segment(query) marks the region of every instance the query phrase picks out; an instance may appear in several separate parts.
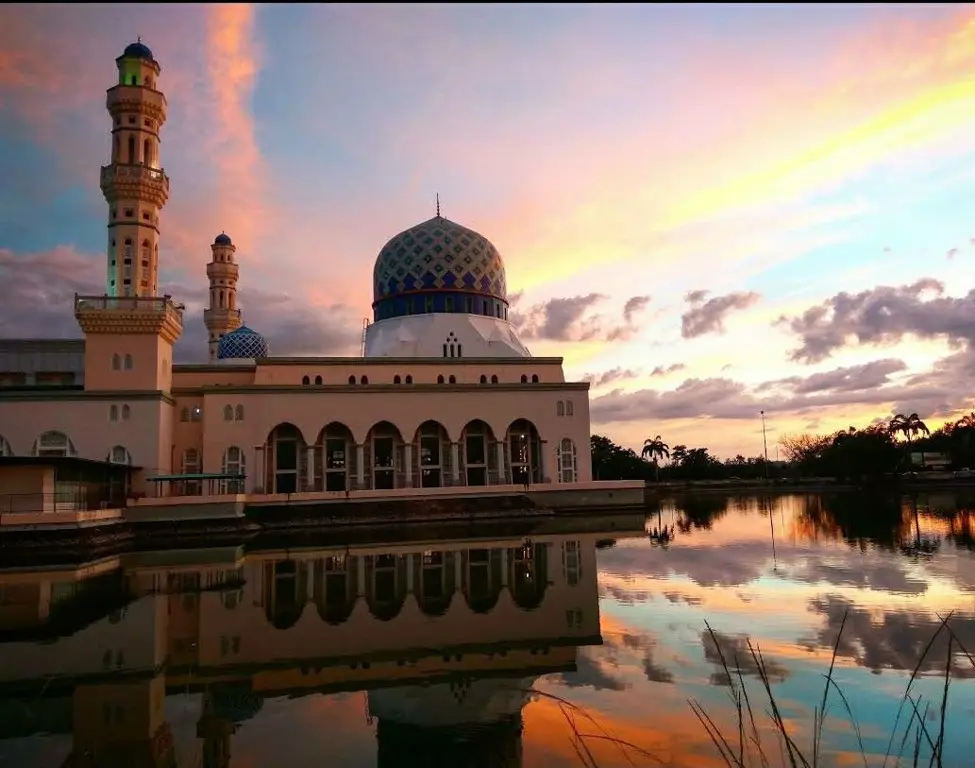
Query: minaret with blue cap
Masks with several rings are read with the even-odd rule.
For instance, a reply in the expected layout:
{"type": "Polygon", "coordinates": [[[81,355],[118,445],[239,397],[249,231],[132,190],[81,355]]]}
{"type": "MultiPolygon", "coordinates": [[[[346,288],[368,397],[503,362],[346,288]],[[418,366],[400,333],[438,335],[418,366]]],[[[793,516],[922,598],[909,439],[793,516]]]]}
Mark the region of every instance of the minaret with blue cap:
{"type": "Polygon", "coordinates": [[[107,91],[107,107],[112,119],[112,147],[110,164],[101,168],[100,187],[109,206],[106,295],[113,297],[156,297],[158,293],[158,276],[160,213],[168,199],[169,181],[160,164],[160,133],[167,116],[167,100],[157,86],[161,68],[150,50],[140,39],[127,46],[117,59],[118,83],[107,91]]]}
{"type": "Polygon", "coordinates": [[[236,301],[239,267],[235,260],[236,248],[227,234],[223,232],[215,238],[211,246],[212,258],[207,267],[207,275],[210,283],[209,296],[209,307],[204,310],[204,322],[208,332],[208,349],[210,363],[215,361],[219,358],[220,339],[242,326],[241,314],[236,301]]]}

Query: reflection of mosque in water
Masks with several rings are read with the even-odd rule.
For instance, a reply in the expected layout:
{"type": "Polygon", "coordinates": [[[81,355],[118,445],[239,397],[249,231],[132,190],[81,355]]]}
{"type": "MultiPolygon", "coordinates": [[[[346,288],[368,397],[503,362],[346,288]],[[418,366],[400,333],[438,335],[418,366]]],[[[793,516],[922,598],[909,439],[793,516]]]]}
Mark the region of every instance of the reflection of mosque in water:
{"type": "MultiPolygon", "coordinates": [[[[368,690],[366,716],[376,727],[379,765],[521,765],[521,713],[540,674],[573,670],[578,646],[600,643],[595,553],[596,534],[538,536],[532,539],[462,541],[374,548],[243,553],[237,548],[207,551],[209,564],[177,564],[187,553],[137,554],[108,559],[71,572],[0,573],[0,763],[13,744],[27,750],[35,733],[63,734],[58,764],[66,766],[229,766],[234,733],[260,713],[267,698],[368,690]],[[193,701],[193,717],[175,716],[193,701]]],[[[274,749],[287,764],[287,737],[274,749]]]]}

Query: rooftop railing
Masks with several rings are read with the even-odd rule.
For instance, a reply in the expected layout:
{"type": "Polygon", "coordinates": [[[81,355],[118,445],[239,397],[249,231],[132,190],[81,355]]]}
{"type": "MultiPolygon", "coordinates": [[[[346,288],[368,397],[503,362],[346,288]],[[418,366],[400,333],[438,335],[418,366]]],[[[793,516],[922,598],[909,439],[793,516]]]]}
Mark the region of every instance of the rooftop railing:
{"type": "Polygon", "coordinates": [[[170,183],[168,177],[163,170],[139,164],[129,165],[110,165],[101,167],[101,184],[104,185],[113,181],[151,182],[162,185],[168,193],[170,183]]]}
{"type": "Polygon", "coordinates": [[[88,311],[117,310],[165,314],[172,313],[181,321],[185,305],[175,303],[170,296],[154,297],[135,296],[131,297],[115,297],[106,295],[98,296],[88,296],[75,294],[75,310],[76,314],[88,311]]]}

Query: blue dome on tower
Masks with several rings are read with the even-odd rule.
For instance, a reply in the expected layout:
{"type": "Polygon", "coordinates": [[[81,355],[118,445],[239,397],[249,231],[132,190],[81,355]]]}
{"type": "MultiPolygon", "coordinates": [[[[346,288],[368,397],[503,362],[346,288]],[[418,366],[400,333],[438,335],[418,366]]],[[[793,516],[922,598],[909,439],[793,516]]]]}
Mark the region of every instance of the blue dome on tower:
{"type": "Polygon", "coordinates": [[[377,320],[411,314],[453,312],[506,317],[507,306],[505,269],[501,256],[493,244],[480,234],[438,215],[396,235],[380,251],[374,267],[374,309],[377,320]]]}
{"type": "Polygon", "coordinates": [[[245,325],[225,335],[219,341],[217,358],[222,360],[229,359],[241,359],[264,358],[269,357],[269,345],[263,336],[245,325]]]}
{"type": "Polygon", "coordinates": [[[232,240],[226,233],[222,233],[216,237],[214,241],[214,245],[220,245],[225,246],[232,245],[232,240]]]}
{"type": "Polygon", "coordinates": [[[128,45],[124,50],[122,57],[127,58],[137,58],[151,61],[154,60],[151,50],[139,40],[139,41],[128,45]]]}

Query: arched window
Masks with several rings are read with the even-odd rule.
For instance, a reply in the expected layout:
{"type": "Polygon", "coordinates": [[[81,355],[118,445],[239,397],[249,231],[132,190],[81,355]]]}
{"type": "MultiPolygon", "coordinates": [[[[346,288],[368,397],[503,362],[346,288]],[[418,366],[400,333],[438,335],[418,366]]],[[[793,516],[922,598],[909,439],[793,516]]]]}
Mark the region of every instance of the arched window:
{"type": "Polygon", "coordinates": [[[150,138],[145,138],[143,145],[143,163],[147,166],[152,166],[152,148],[150,138]]]}
{"type": "Polygon", "coordinates": [[[13,452],[11,446],[4,437],[0,434],[0,457],[8,457],[13,456],[13,452]]]}
{"type": "Polygon", "coordinates": [[[444,384],[445,380],[443,375],[438,375],[437,382],[439,384],[444,384]]]}
{"type": "Polygon", "coordinates": [[[448,381],[451,385],[456,383],[456,378],[454,375],[450,375],[448,381]]]}
{"type": "Polygon", "coordinates": [[[481,384],[486,384],[487,382],[487,376],[482,374],[480,377],[479,382],[481,384]]]}
{"type": "Polygon", "coordinates": [[[113,151],[113,162],[117,163],[121,163],[121,150],[120,139],[118,135],[114,136],[113,151]]]}
{"type": "Polygon", "coordinates": [[[360,377],[360,384],[366,385],[369,383],[368,378],[368,377],[364,375],[360,377]]]}
{"type": "Polygon", "coordinates": [[[323,383],[323,379],[321,375],[317,375],[314,381],[315,385],[322,385],[323,383]]]}
{"type": "Polygon", "coordinates": [[[112,370],[121,370],[121,357],[117,354],[113,354],[112,359],[112,370]]]}
{"type": "Polygon", "coordinates": [[[537,374],[533,374],[531,378],[532,383],[537,383],[539,382],[539,378],[537,374]]]}
{"type": "Polygon", "coordinates": [[[124,403],[121,410],[121,417],[122,421],[129,421],[131,413],[130,406],[124,403]]]}
{"type": "Polygon", "coordinates": [[[127,156],[127,164],[135,164],[136,160],[136,141],[134,136],[130,135],[128,138],[127,147],[128,151],[127,156]]]}
{"type": "Polygon", "coordinates": [[[112,448],[107,459],[110,463],[127,465],[131,464],[131,456],[128,450],[123,446],[119,446],[117,445],[112,448]]]}
{"type": "Polygon", "coordinates": [[[520,378],[521,383],[528,383],[528,379],[527,375],[522,374],[520,378]]]}
{"type": "Polygon", "coordinates": [[[112,403],[109,410],[109,418],[110,422],[117,422],[119,417],[118,406],[112,403]]]}
{"type": "Polygon", "coordinates": [[[573,416],[574,409],[573,407],[573,403],[571,400],[567,400],[565,404],[565,412],[567,416],[573,416]]]}
{"type": "Polygon", "coordinates": [[[306,375],[302,377],[302,385],[306,386],[310,384],[310,377],[306,375]]]}
{"type": "Polygon", "coordinates": [[[354,375],[350,375],[348,381],[349,385],[355,385],[356,383],[356,379],[354,375]]]}
{"type": "Polygon", "coordinates": [[[133,359],[131,354],[126,354],[124,358],[124,370],[133,370],[133,359]]]}
{"type": "Polygon", "coordinates": [[[228,404],[223,407],[223,419],[228,422],[233,420],[233,407],[228,404]]]}
{"type": "Polygon", "coordinates": [[[244,421],[244,406],[241,404],[237,404],[235,411],[235,421],[244,421]]]}
{"type": "Polygon", "coordinates": [[[572,440],[566,437],[560,442],[558,458],[558,469],[559,481],[563,483],[572,483],[576,481],[576,449],[572,440]]]}
{"type": "Polygon", "coordinates": [[[393,381],[394,384],[400,384],[401,382],[401,378],[399,375],[395,375],[393,381]]]}
{"type": "Polygon", "coordinates": [[[494,384],[500,383],[497,375],[492,375],[491,378],[491,383],[494,384]]]}
{"type": "Polygon", "coordinates": [[[407,375],[405,381],[406,384],[412,384],[413,380],[412,375],[407,375]]]}
{"type": "Polygon", "coordinates": [[[189,409],[186,407],[182,407],[180,414],[180,422],[189,422],[189,409]]]}
{"type": "Polygon", "coordinates": [[[222,461],[221,473],[227,475],[240,475],[240,478],[226,479],[221,483],[223,493],[244,493],[245,480],[243,476],[245,473],[245,459],[243,451],[238,446],[231,446],[225,451],[222,461]]]}
{"type": "Polygon", "coordinates": [[[224,308],[225,298],[225,294],[223,290],[219,291],[219,308],[223,309],[224,308]]]}
{"type": "Polygon", "coordinates": [[[561,417],[565,415],[565,405],[563,401],[559,400],[556,405],[557,416],[561,417]]]}
{"type": "Polygon", "coordinates": [[[76,456],[77,452],[71,440],[65,433],[53,430],[45,432],[34,442],[31,453],[32,456],[43,457],[53,457],[76,456]]]}

